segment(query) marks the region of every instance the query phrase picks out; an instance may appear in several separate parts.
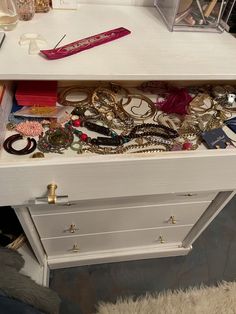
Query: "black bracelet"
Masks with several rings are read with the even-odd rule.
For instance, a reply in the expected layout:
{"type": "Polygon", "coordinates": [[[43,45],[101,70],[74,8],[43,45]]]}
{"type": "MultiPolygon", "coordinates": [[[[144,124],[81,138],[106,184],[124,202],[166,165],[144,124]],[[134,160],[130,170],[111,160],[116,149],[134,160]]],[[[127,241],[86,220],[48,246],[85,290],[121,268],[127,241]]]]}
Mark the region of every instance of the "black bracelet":
{"type": "Polygon", "coordinates": [[[6,139],[3,144],[3,147],[8,153],[16,155],[24,155],[32,153],[36,148],[37,146],[36,140],[32,138],[27,137],[27,144],[23,149],[19,150],[14,149],[12,146],[12,144],[19,140],[23,139],[23,136],[19,134],[14,134],[6,139]]]}
{"type": "Polygon", "coordinates": [[[144,124],[137,125],[130,131],[129,135],[126,135],[130,138],[135,138],[147,136],[158,136],[162,137],[166,139],[173,138],[175,138],[179,136],[177,131],[173,129],[166,126],[159,124],[148,123],[144,124]],[[142,133],[140,133],[138,132],[142,131],[142,133]],[[154,130],[155,128],[156,130],[156,131],[154,130]]]}
{"type": "Polygon", "coordinates": [[[124,142],[122,137],[118,136],[112,138],[106,137],[99,137],[92,139],[91,140],[91,144],[99,146],[119,146],[123,144],[124,142]]]}
{"type": "Polygon", "coordinates": [[[113,134],[112,130],[109,129],[109,128],[93,123],[89,121],[84,121],[82,124],[82,126],[86,127],[88,130],[93,131],[100,134],[110,136],[114,135],[113,134]]]}

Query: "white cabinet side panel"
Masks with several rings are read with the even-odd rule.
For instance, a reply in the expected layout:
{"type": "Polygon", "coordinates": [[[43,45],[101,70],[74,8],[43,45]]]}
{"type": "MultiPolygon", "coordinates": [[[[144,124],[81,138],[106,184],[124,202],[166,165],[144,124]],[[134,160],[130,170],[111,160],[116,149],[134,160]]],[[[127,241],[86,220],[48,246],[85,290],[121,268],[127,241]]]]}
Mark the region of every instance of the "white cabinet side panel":
{"type": "Polygon", "coordinates": [[[211,204],[206,211],[199,220],[194,226],[191,231],[186,237],[183,241],[183,247],[187,247],[193,243],[207,227],[212,221],[220,212],[233,197],[235,195],[235,191],[227,191],[225,192],[220,192],[212,202],[211,204]]]}
{"type": "Polygon", "coordinates": [[[44,266],[45,264],[45,256],[46,256],[41,243],[39,236],[29,213],[28,208],[24,207],[20,207],[18,208],[14,208],[15,211],[21,225],[27,238],[36,257],[40,265],[44,266]]]}

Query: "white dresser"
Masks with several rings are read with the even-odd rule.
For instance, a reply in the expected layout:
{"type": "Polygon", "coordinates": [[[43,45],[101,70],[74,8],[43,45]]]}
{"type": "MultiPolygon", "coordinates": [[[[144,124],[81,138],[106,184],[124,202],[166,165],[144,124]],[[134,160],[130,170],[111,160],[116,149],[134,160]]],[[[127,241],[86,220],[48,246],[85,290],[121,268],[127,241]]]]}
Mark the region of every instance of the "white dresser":
{"type": "MultiPolygon", "coordinates": [[[[1,150],[0,173],[1,187],[0,194],[1,206],[10,205],[14,207],[41,268],[45,270],[43,279],[45,284],[49,268],[67,267],[107,262],[181,255],[187,254],[192,248],[192,244],[201,233],[230,200],[234,196],[236,185],[236,150],[207,150],[202,147],[196,151],[189,151],[146,154],[102,155],[88,154],[78,155],[70,150],[62,155],[51,154],[42,159],[34,159],[23,156],[9,156],[5,151],[1,150]],[[58,202],[54,205],[47,204],[48,185],[55,185],[58,202]]],[[[47,14],[37,14],[32,21],[19,24],[14,32],[8,33],[6,41],[0,51],[0,80],[7,82],[8,87],[1,105],[1,140],[6,136],[5,125],[10,109],[15,80],[57,80],[60,85],[80,84],[85,85],[95,85],[105,81],[118,82],[126,86],[136,86],[144,81],[157,80],[177,82],[181,85],[191,83],[226,83],[236,84],[236,40],[228,34],[169,33],[161,21],[154,7],[118,5],[108,5],[80,4],[77,11],[52,11],[47,14]],[[22,34],[30,31],[42,34],[47,39],[49,47],[53,47],[63,34],[67,34],[66,43],[121,26],[131,30],[131,35],[110,43],[61,60],[48,61],[39,56],[28,56],[27,49],[19,46],[18,41],[22,34]]],[[[137,4],[146,4],[141,1],[137,4]]]]}

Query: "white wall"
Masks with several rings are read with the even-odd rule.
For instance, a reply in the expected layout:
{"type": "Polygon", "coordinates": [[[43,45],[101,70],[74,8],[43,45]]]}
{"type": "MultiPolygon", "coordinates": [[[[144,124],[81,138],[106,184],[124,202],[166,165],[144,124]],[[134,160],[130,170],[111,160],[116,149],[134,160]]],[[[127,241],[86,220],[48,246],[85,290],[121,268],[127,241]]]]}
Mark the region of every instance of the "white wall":
{"type": "Polygon", "coordinates": [[[146,6],[153,6],[154,2],[154,0],[77,0],[78,4],[102,4],[119,5],[129,5],[146,6]]]}

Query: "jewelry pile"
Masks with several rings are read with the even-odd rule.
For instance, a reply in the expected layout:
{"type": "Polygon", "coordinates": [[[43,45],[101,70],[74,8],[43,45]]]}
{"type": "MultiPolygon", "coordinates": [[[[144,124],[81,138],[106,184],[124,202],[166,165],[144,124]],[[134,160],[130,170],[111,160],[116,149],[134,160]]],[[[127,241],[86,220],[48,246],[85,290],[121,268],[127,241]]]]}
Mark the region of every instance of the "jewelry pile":
{"type": "MultiPolygon", "coordinates": [[[[107,154],[146,153],[185,150],[196,150],[202,143],[208,148],[234,148],[233,140],[228,137],[222,128],[227,125],[230,129],[236,132],[236,120],[232,117],[236,112],[236,88],[230,85],[220,86],[195,86],[180,88],[161,82],[145,82],[135,89],[128,89],[115,83],[111,83],[93,88],[75,86],[60,89],[58,95],[58,104],[68,108],[74,107],[59,121],[54,119],[42,120],[38,119],[33,121],[16,119],[10,121],[7,127],[12,132],[18,132],[9,136],[5,141],[3,147],[8,153],[16,155],[26,155],[31,153],[36,149],[40,152],[39,157],[47,153],[57,153],[61,154],[66,150],[70,149],[80,154],[86,153],[107,154]],[[12,145],[24,137],[28,139],[25,147],[17,150],[12,145]]],[[[37,153],[32,157],[37,158],[37,153]]]]}

